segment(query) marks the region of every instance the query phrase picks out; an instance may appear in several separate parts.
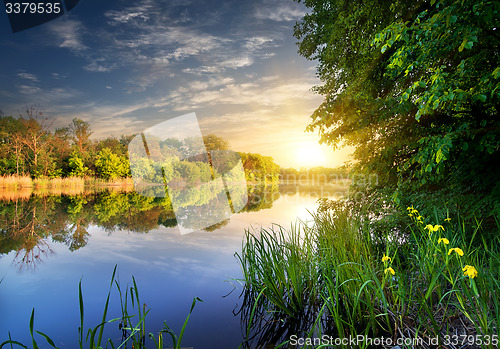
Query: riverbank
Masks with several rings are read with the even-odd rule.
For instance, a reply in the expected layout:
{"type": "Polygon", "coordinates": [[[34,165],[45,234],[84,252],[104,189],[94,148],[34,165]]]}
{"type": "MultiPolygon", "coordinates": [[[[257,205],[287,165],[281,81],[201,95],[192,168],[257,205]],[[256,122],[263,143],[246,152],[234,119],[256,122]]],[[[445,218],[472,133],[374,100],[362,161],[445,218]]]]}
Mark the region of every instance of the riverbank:
{"type": "Polygon", "coordinates": [[[123,178],[111,180],[106,180],[90,177],[43,178],[39,178],[33,179],[28,176],[0,176],[0,200],[25,199],[29,199],[31,195],[43,196],[50,195],[77,195],[95,191],[99,191],[105,189],[117,191],[129,192],[134,190],[134,184],[132,178],[123,178]]]}
{"type": "MultiPolygon", "coordinates": [[[[470,348],[497,347],[500,324],[500,250],[499,246],[500,226],[493,232],[484,232],[480,222],[465,222],[460,216],[424,217],[412,206],[400,214],[408,217],[407,228],[387,231],[381,236],[374,234],[366,217],[338,204],[323,205],[314,216],[314,224],[298,224],[289,229],[274,227],[253,233],[247,232],[241,253],[237,255],[243,270],[247,300],[254,316],[247,321],[248,337],[264,340],[285,332],[272,346],[284,342],[293,345],[300,338],[304,348],[318,348],[322,345],[349,347],[353,344],[329,343],[321,342],[325,338],[350,338],[387,339],[383,343],[379,341],[375,346],[389,348],[410,343],[417,347],[430,348],[438,345],[467,344],[470,348]]],[[[370,341],[357,341],[353,346],[363,348],[370,347],[370,341]]],[[[249,343],[251,347],[260,346],[255,339],[249,343]]]]}
{"type": "Polygon", "coordinates": [[[13,175],[9,176],[0,176],[0,191],[7,190],[32,188],[34,189],[49,188],[53,189],[58,188],[98,187],[103,186],[120,186],[122,187],[133,186],[133,182],[132,178],[121,178],[106,180],[100,178],[90,177],[63,177],[65,178],[58,177],[54,178],[42,177],[33,179],[29,176],[20,176],[13,175]]]}

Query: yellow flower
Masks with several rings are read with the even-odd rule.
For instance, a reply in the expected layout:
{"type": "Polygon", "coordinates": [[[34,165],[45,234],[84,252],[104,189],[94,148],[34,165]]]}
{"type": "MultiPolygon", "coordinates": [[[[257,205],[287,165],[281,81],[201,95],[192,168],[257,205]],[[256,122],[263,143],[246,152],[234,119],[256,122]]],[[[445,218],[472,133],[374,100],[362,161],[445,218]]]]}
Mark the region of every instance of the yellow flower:
{"type": "Polygon", "coordinates": [[[389,267],[385,269],[384,272],[386,274],[389,272],[393,274],[391,275],[395,275],[395,272],[393,268],[391,267],[389,267]]]}
{"type": "Polygon", "coordinates": [[[407,207],[407,211],[411,213],[408,215],[413,214],[418,214],[418,210],[416,210],[412,205],[411,207],[407,207]]]}
{"type": "Polygon", "coordinates": [[[420,214],[418,217],[415,218],[420,221],[423,219],[423,218],[420,214]]]}
{"type": "Polygon", "coordinates": [[[448,251],[448,255],[450,255],[453,251],[456,252],[459,256],[463,256],[463,254],[464,254],[462,249],[458,248],[452,248],[448,251]]]}
{"type": "Polygon", "coordinates": [[[442,242],[446,245],[449,244],[449,240],[446,238],[439,238],[438,240],[438,244],[442,242]]]}
{"type": "Polygon", "coordinates": [[[387,256],[384,254],[382,260],[382,262],[391,261],[392,261],[391,257],[387,256]]]}
{"type": "Polygon", "coordinates": [[[429,224],[423,229],[428,229],[430,234],[430,232],[435,232],[439,230],[440,229],[442,229],[444,232],[444,227],[441,225],[437,225],[431,226],[433,225],[429,224]]]}
{"type": "Polygon", "coordinates": [[[446,222],[450,222],[451,221],[451,217],[450,219],[449,217],[445,219],[446,222]]]}
{"type": "Polygon", "coordinates": [[[410,217],[413,217],[413,214],[412,213],[408,213],[409,218],[410,217]]]}
{"type": "Polygon", "coordinates": [[[465,276],[468,276],[469,278],[473,278],[477,276],[478,274],[478,273],[474,266],[467,265],[462,269],[463,271],[465,276]]]}

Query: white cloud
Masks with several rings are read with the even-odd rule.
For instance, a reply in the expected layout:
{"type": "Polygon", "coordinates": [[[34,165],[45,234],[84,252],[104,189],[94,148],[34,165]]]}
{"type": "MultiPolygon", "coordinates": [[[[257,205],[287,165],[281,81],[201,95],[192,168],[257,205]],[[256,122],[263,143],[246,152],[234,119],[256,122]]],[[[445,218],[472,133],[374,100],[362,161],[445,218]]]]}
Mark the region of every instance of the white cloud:
{"type": "Polygon", "coordinates": [[[30,85],[19,85],[18,87],[19,91],[21,94],[30,95],[36,94],[42,90],[38,87],[30,85]]]}
{"type": "Polygon", "coordinates": [[[112,65],[106,67],[97,63],[98,62],[93,62],[83,67],[83,69],[84,69],[91,72],[108,72],[112,70],[114,66],[112,65]]]}
{"type": "Polygon", "coordinates": [[[284,21],[294,21],[298,20],[303,17],[306,12],[303,6],[299,4],[279,2],[273,3],[267,3],[264,5],[256,6],[255,15],[256,18],[262,20],[269,20],[281,22],[284,21]]]}
{"type": "Polygon", "coordinates": [[[292,105],[317,98],[310,90],[316,82],[311,79],[305,78],[288,79],[283,81],[276,76],[267,76],[251,82],[236,83],[233,79],[221,80],[221,84],[215,84],[211,85],[207,82],[196,82],[191,84],[189,88],[181,87],[172,92],[166,97],[158,101],[154,106],[159,107],[169,105],[177,110],[186,110],[186,107],[193,107],[200,108],[219,105],[244,105],[251,109],[260,108],[271,108],[283,105],[292,105]]]}
{"type": "Polygon", "coordinates": [[[24,72],[21,72],[16,75],[24,79],[29,80],[33,82],[39,82],[39,80],[37,76],[36,75],[24,72]]]}
{"type": "Polygon", "coordinates": [[[55,43],[58,47],[71,49],[69,50],[73,51],[78,52],[86,50],[87,46],[83,43],[81,38],[83,33],[87,31],[83,24],[79,20],[68,18],[68,16],[64,16],[59,19],[50,23],[48,27],[50,32],[56,37],[55,43]]]}
{"type": "Polygon", "coordinates": [[[51,77],[57,80],[67,78],[67,75],[62,75],[58,73],[55,73],[55,72],[51,74],[53,76],[51,77]]]}
{"type": "Polygon", "coordinates": [[[105,16],[109,19],[108,23],[111,25],[117,25],[129,23],[134,22],[134,20],[145,21],[149,20],[153,7],[153,3],[149,0],[144,0],[135,6],[128,7],[121,11],[110,10],[105,13],[105,16]]]}

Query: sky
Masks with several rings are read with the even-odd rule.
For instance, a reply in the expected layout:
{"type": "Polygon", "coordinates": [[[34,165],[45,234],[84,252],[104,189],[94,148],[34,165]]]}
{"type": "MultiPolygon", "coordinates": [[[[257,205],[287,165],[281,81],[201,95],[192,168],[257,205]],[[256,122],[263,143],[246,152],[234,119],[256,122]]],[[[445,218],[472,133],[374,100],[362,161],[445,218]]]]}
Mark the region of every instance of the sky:
{"type": "Polygon", "coordinates": [[[0,17],[0,109],[3,115],[19,116],[31,105],[42,111],[54,128],[67,126],[75,116],[91,124],[94,139],[135,134],[166,120],[194,112],[197,116],[202,135],[215,134],[226,139],[233,150],[272,156],[281,167],[340,166],[348,159],[350,148],[334,152],[327,146],[318,144],[319,135],[305,131],[311,114],[324,98],[311,92],[312,87],[321,83],[316,77],[316,62],[308,61],[297,53],[296,40],[293,36],[293,26],[307,12],[304,6],[291,0],[225,0],[221,1],[159,0],[82,0],[72,10],[54,20],[13,34],[2,3],[0,17]]]}

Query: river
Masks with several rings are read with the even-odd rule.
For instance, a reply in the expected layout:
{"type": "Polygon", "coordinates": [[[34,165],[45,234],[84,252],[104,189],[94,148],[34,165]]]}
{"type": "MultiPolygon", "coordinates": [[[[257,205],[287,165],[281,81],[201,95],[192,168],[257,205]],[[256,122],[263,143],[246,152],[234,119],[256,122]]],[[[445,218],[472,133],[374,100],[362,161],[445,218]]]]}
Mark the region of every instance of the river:
{"type": "MultiPolygon", "coordinates": [[[[75,348],[78,344],[79,309],[78,286],[81,279],[84,308],[84,326],[86,330],[100,323],[114,266],[117,265],[117,279],[123,291],[132,286],[132,275],[136,280],[141,301],[150,311],[145,319],[146,332],[157,334],[165,321],[177,334],[189,312],[194,296],[203,299],[194,306],[181,346],[199,349],[237,348],[244,338],[239,312],[241,305],[241,270],[234,253],[240,251],[245,229],[255,230],[277,224],[287,227],[298,220],[311,220],[310,211],[314,211],[319,197],[339,198],[346,189],[345,185],[309,185],[284,184],[269,186],[248,186],[249,200],[242,211],[219,223],[204,230],[181,235],[176,223],[175,216],[156,200],[142,197],[134,192],[121,192],[110,190],[74,194],[52,195],[48,193],[4,197],[0,204],[0,223],[2,228],[0,238],[0,343],[8,339],[8,331],[14,340],[31,345],[29,322],[31,311],[35,308],[34,329],[49,335],[60,348],[75,348]]],[[[112,288],[107,319],[120,317],[120,302],[117,287],[112,288]]],[[[122,335],[117,322],[105,325],[104,338],[111,338],[117,347],[122,335]]],[[[42,336],[34,335],[41,348],[48,345],[42,336]]]]}

